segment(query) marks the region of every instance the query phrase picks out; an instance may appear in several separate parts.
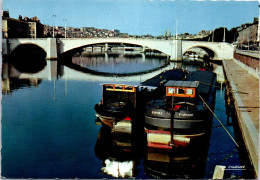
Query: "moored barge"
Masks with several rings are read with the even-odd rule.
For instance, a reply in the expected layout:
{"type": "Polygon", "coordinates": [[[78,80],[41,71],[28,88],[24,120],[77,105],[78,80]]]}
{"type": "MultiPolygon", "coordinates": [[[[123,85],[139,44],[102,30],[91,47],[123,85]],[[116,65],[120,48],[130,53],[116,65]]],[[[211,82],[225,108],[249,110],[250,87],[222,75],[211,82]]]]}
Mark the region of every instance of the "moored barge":
{"type": "Polygon", "coordinates": [[[147,146],[157,148],[170,149],[174,146],[186,146],[190,144],[194,138],[200,137],[209,131],[212,123],[212,114],[205,105],[202,100],[203,99],[211,109],[214,109],[215,101],[215,89],[216,77],[215,73],[207,71],[195,71],[189,73],[186,81],[173,81],[171,80],[166,83],[164,88],[165,92],[164,96],[159,98],[155,98],[147,103],[145,114],[145,131],[147,135],[147,146]]]}
{"type": "Polygon", "coordinates": [[[102,91],[102,98],[101,102],[95,105],[95,109],[97,113],[96,116],[106,125],[113,127],[119,122],[126,121],[127,126],[131,126],[133,118],[137,116],[137,114],[141,115],[144,114],[145,105],[148,100],[155,96],[158,96],[158,94],[162,94],[162,88],[165,83],[169,80],[177,80],[184,79],[187,73],[185,71],[178,69],[174,69],[165,71],[157,75],[152,78],[145,81],[138,85],[112,84],[114,83],[108,84],[103,84],[102,91]]]}
{"type": "Polygon", "coordinates": [[[105,124],[111,127],[113,126],[113,124],[121,120],[130,121],[135,109],[137,106],[139,99],[141,102],[142,98],[141,100],[142,94],[144,97],[145,90],[139,90],[138,86],[136,85],[113,84],[112,84],[103,84],[102,89],[102,98],[100,103],[96,104],[94,108],[97,112],[96,116],[105,124]],[[141,97],[139,98],[136,97],[141,97]]]}

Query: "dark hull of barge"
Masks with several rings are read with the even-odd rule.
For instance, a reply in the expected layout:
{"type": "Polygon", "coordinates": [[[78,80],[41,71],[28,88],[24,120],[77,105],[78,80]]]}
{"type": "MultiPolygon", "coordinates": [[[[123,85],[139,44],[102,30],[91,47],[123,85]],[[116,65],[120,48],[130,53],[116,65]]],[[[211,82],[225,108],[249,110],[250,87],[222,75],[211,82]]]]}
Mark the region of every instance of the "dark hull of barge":
{"type": "MultiPolygon", "coordinates": [[[[97,113],[96,116],[100,119],[102,123],[111,127],[116,123],[123,120],[130,121],[131,121],[131,117],[134,115],[134,111],[135,112],[133,107],[129,107],[123,106],[125,107],[111,106],[104,106],[100,104],[96,104],[94,109],[95,109],[97,113]]],[[[120,104],[119,102],[118,104],[120,104]]]]}

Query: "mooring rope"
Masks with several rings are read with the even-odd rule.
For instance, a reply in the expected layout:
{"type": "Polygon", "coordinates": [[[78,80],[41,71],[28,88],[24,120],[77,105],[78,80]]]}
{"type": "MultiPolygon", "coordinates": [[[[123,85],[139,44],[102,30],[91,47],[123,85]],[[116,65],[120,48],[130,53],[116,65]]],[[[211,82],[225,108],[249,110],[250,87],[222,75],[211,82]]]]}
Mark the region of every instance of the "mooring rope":
{"type": "Polygon", "coordinates": [[[198,83],[204,84],[209,86],[221,88],[221,86],[212,85],[210,84],[199,81],[195,81],[198,82],[200,82],[198,83]]]}
{"type": "MultiPolygon", "coordinates": [[[[209,70],[213,72],[213,70],[206,66],[205,65],[202,65],[200,63],[197,62],[194,63],[198,64],[199,66],[204,67],[206,69],[209,70]]],[[[219,75],[220,77],[222,77],[223,79],[225,79],[225,77],[218,73],[215,74],[219,75]]],[[[214,72],[215,73],[215,72],[214,72]]]]}
{"type": "Polygon", "coordinates": [[[232,136],[225,127],[216,115],[211,109],[201,96],[199,94],[199,96],[203,102],[215,117],[219,122],[224,129],[230,137],[234,143],[235,143],[238,148],[239,146],[232,136]]]}
{"type": "MultiPolygon", "coordinates": [[[[248,94],[250,93],[235,90],[227,90],[230,92],[240,93],[244,94],[248,94]]],[[[213,72],[211,69],[203,65],[201,65],[198,63],[196,63],[203,67],[213,72]]],[[[213,73],[215,73],[219,76],[225,79],[226,78],[221,75],[215,72],[213,73]]],[[[206,85],[212,86],[214,85],[206,84],[208,83],[199,82],[206,85]]],[[[213,86],[215,87],[222,88],[219,86],[213,86]]]]}
{"type": "MultiPolygon", "coordinates": [[[[249,94],[249,93],[241,91],[233,90],[226,89],[227,91],[236,93],[249,94]]],[[[218,88],[222,88],[219,86],[213,85],[199,81],[196,81],[202,84],[204,84],[210,86],[217,87],[218,88]]]]}
{"type": "Polygon", "coordinates": [[[226,110],[217,108],[215,108],[215,110],[222,111],[222,112],[226,112],[226,110]]]}
{"type": "MultiPolygon", "coordinates": [[[[204,67],[204,68],[209,70],[213,72],[213,70],[208,67],[204,66],[206,65],[201,65],[200,63],[196,62],[195,63],[202,67],[204,67]]],[[[218,75],[224,79],[226,78],[220,74],[216,73],[218,75]]],[[[214,73],[215,73],[215,72],[214,71],[214,73]]]]}

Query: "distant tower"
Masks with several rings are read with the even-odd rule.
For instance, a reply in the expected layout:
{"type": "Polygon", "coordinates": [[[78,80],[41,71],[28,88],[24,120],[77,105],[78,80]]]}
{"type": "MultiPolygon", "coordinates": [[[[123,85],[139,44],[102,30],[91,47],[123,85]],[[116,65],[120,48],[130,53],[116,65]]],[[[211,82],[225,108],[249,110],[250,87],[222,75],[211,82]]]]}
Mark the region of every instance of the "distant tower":
{"type": "Polygon", "coordinates": [[[2,12],[2,16],[8,18],[9,18],[9,10],[3,10],[2,12]]]}
{"type": "Polygon", "coordinates": [[[171,33],[169,29],[168,33],[168,37],[171,37],[171,33]]]}
{"type": "Polygon", "coordinates": [[[163,36],[167,37],[167,28],[165,31],[165,35],[163,36]]]}

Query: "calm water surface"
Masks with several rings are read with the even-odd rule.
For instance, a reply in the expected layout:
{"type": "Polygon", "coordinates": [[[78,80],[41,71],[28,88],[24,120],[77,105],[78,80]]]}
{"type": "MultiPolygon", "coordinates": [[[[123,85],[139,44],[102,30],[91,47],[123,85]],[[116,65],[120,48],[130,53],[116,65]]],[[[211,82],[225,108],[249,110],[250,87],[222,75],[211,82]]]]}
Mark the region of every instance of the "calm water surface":
{"type": "MultiPolygon", "coordinates": [[[[43,72],[34,75],[38,78],[27,78],[21,79],[21,77],[33,77],[32,74],[21,73],[9,64],[3,65],[3,80],[5,87],[4,93],[2,99],[2,176],[9,178],[114,178],[125,173],[128,177],[144,178],[157,178],[145,171],[145,166],[149,153],[148,151],[138,152],[136,156],[130,152],[124,152],[116,153],[111,144],[111,138],[106,128],[96,124],[94,105],[100,101],[102,93],[100,84],[106,82],[101,79],[97,81],[89,79],[82,80],[75,77],[68,79],[64,79],[66,72],[63,66],[57,65],[57,74],[48,79],[43,72]],[[20,78],[14,77],[18,74],[20,78]],[[120,155],[120,158],[115,157],[120,155]]],[[[239,154],[234,144],[214,117],[211,136],[207,155],[205,159],[205,166],[202,170],[204,178],[212,178],[213,172],[216,165],[241,165],[239,154]]],[[[98,71],[108,70],[112,66],[116,67],[111,72],[121,73],[123,69],[133,70],[135,72],[152,69],[160,66],[164,64],[166,60],[155,59],[142,61],[142,56],[139,61],[133,58],[133,62],[125,63],[122,59],[119,66],[118,64],[111,65],[111,59],[105,63],[105,59],[96,61],[97,66],[94,66],[94,62],[87,67],[89,57],[80,62],[78,58],[73,58],[81,68],[88,68],[98,71]]],[[[216,105],[215,113],[223,122],[232,135],[234,136],[233,126],[227,125],[225,109],[224,90],[217,90],[216,105]]],[[[243,177],[243,171],[230,170],[225,173],[228,178],[243,177]]],[[[198,68],[190,65],[186,67],[192,71],[198,68]]],[[[169,157],[167,152],[161,155],[169,157]]]]}

